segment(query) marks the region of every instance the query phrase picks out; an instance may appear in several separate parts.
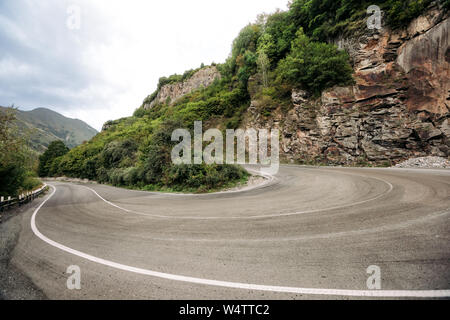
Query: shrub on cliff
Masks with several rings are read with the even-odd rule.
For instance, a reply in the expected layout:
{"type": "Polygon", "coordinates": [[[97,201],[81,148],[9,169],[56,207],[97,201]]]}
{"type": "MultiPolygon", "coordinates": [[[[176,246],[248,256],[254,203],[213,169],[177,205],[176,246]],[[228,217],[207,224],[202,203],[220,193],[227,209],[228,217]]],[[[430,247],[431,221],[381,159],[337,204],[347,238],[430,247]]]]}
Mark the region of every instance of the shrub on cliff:
{"type": "Polygon", "coordinates": [[[395,28],[399,28],[405,26],[412,20],[417,17],[424,12],[427,7],[434,1],[432,0],[390,0],[386,1],[385,8],[387,15],[388,23],[391,27],[395,28]]]}
{"type": "Polygon", "coordinates": [[[126,167],[134,163],[133,158],[136,152],[138,147],[135,141],[131,139],[127,139],[120,141],[113,141],[106,145],[101,153],[99,157],[99,161],[104,168],[119,167],[126,167]]]}
{"type": "MultiPolygon", "coordinates": [[[[406,27],[409,22],[424,12],[434,0],[373,0],[369,1],[353,0],[293,0],[289,6],[289,20],[293,22],[298,30],[301,26],[307,35],[318,41],[326,41],[343,33],[348,34],[357,27],[365,27],[365,20],[367,17],[366,9],[371,5],[378,5],[385,14],[386,25],[392,28],[397,28],[406,27]]],[[[437,0],[445,6],[448,0],[437,0]]]]}
{"type": "Polygon", "coordinates": [[[336,46],[330,44],[315,42],[312,41],[304,34],[301,28],[297,33],[297,38],[292,42],[292,46],[290,54],[280,62],[277,71],[279,77],[294,86],[300,87],[318,95],[323,89],[337,85],[345,85],[351,83],[353,70],[349,62],[349,55],[344,51],[338,50],[336,46]]]}

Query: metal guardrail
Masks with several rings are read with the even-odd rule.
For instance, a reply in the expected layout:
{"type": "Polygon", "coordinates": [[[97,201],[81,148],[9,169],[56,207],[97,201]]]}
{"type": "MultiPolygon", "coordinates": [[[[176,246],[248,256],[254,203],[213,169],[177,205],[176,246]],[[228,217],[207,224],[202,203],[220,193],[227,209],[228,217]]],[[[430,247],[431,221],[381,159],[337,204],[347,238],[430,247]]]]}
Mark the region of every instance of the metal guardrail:
{"type": "Polygon", "coordinates": [[[30,202],[41,195],[47,188],[48,187],[45,183],[42,187],[32,192],[29,192],[22,194],[15,198],[1,196],[0,199],[0,212],[3,212],[9,209],[14,207],[18,207],[22,206],[22,205],[30,202]]]}

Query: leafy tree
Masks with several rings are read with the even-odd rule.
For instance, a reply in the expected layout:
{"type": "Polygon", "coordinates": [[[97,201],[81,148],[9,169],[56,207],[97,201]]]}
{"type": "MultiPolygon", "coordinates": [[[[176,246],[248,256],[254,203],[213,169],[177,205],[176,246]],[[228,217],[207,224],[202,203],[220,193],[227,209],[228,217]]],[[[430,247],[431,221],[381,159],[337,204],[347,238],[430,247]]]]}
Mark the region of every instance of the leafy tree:
{"type": "Polygon", "coordinates": [[[70,150],[60,139],[55,141],[51,142],[47,149],[39,158],[39,162],[38,173],[40,177],[45,177],[49,175],[52,164],[55,159],[64,155],[70,150]]]}
{"type": "Polygon", "coordinates": [[[236,63],[239,67],[237,74],[239,81],[240,87],[246,90],[249,77],[256,72],[257,68],[257,55],[254,51],[247,50],[244,54],[237,57],[236,63]]]}
{"type": "Polygon", "coordinates": [[[243,55],[247,51],[256,52],[258,39],[261,34],[261,26],[254,24],[250,24],[243,28],[240,32],[237,38],[234,40],[232,48],[232,56],[235,60],[239,55],[243,55]]]}
{"type": "Polygon", "coordinates": [[[0,167],[0,183],[1,181],[0,190],[0,194],[7,196],[14,196],[18,194],[18,192],[22,185],[25,179],[26,171],[18,162],[14,162],[12,163],[2,164],[0,167]]]}
{"type": "Polygon", "coordinates": [[[304,34],[301,28],[297,33],[297,38],[293,41],[291,52],[279,65],[278,72],[279,77],[294,86],[301,87],[309,91],[314,94],[318,94],[324,89],[336,85],[345,85],[352,82],[352,68],[349,62],[348,54],[344,51],[338,50],[336,46],[324,43],[313,42],[304,34]]]}
{"type": "Polygon", "coordinates": [[[296,32],[298,28],[294,24],[289,12],[278,11],[267,18],[264,35],[261,37],[258,45],[260,49],[264,49],[274,67],[282,59],[287,55],[291,47],[291,42],[295,37],[296,32]]]}
{"type": "Polygon", "coordinates": [[[31,150],[28,148],[25,137],[27,134],[21,136],[18,131],[16,113],[16,109],[12,108],[1,108],[0,111],[0,195],[7,196],[15,196],[21,191],[31,189],[40,183],[38,180],[33,178],[33,156],[31,150]]]}
{"type": "Polygon", "coordinates": [[[277,53],[277,49],[273,38],[271,34],[265,32],[259,39],[258,42],[258,48],[257,52],[260,53],[265,53],[268,57],[269,60],[269,54],[274,60],[274,57],[278,55],[277,53]]]}
{"type": "Polygon", "coordinates": [[[270,65],[270,61],[267,55],[264,51],[262,51],[258,54],[258,58],[257,62],[259,70],[262,76],[264,88],[268,86],[268,73],[270,65]]]}

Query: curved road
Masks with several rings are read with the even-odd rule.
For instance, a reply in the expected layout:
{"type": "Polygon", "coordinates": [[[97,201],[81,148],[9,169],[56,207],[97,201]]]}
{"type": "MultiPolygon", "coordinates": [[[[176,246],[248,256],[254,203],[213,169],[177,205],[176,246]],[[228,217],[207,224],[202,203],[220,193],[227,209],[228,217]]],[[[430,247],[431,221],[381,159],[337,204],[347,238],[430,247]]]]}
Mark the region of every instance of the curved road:
{"type": "Polygon", "coordinates": [[[450,170],[361,169],[351,168],[315,168],[282,166],[278,175],[265,185],[238,192],[203,195],[172,195],[127,190],[101,185],[50,182],[51,191],[39,208],[24,215],[21,235],[11,261],[26,273],[49,298],[68,299],[103,298],[137,299],[274,299],[382,297],[450,297],[450,170]],[[381,269],[382,290],[368,290],[366,283],[368,276],[366,269],[374,264],[381,269]],[[66,268],[75,264],[81,268],[81,290],[68,290],[66,268]]]}

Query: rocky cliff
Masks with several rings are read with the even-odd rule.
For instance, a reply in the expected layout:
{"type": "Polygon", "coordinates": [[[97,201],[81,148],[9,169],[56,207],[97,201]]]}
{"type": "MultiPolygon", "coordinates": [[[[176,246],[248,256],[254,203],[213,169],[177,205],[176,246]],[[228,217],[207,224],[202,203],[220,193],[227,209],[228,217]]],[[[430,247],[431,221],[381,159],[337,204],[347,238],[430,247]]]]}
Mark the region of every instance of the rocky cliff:
{"type": "Polygon", "coordinates": [[[189,93],[202,87],[206,87],[210,85],[218,78],[220,78],[220,74],[215,66],[209,66],[204,68],[203,68],[196,72],[188,79],[184,81],[165,85],[161,87],[156,96],[152,101],[144,105],[144,109],[150,109],[156,105],[162,103],[168,102],[169,104],[173,103],[180,98],[185,95],[189,93]]]}
{"type": "MultiPolygon", "coordinates": [[[[450,81],[449,18],[438,8],[433,8],[423,15],[411,22],[407,29],[394,31],[386,29],[372,31],[368,30],[352,38],[335,40],[336,44],[349,52],[353,63],[355,84],[347,87],[335,87],[322,93],[321,98],[310,98],[308,92],[300,90],[292,90],[292,107],[287,112],[276,106],[270,117],[263,116],[259,110],[257,101],[253,101],[245,116],[243,127],[279,128],[281,132],[281,152],[288,161],[333,163],[337,164],[376,163],[381,164],[400,161],[407,158],[429,155],[443,156],[448,157],[450,153],[450,81]]],[[[254,86],[258,79],[252,79],[250,84],[254,86]]]]}

